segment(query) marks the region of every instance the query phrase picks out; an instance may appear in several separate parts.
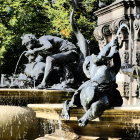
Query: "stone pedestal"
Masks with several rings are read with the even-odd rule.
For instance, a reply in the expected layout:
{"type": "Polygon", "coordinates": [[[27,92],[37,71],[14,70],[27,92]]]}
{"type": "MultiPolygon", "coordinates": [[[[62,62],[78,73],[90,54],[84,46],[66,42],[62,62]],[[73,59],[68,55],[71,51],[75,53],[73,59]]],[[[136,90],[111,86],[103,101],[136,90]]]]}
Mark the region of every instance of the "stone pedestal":
{"type": "Polygon", "coordinates": [[[74,92],[73,90],[46,90],[30,89],[0,89],[0,104],[3,105],[12,105],[25,106],[30,103],[45,103],[47,102],[52,103],[56,102],[58,103],[62,103],[66,100],[71,98],[74,92]]]}
{"type": "MultiPolygon", "coordinates": [[[[61,119],[60,115],[63,105],[61,104],[28,104],[28,107],[33,109],[36,113],[37,118],[41,118],[42,119],[44,124],[48,125],[49,124],[54,133],[50,135],[46,135],[45,137],[49,139],[50,137],[54,139],[56,139],[54,137],[61,139],[61,137],[62,137],[67,140],[72,139],[84,140],[80,137],[83,136],[88,136],[87,140],[89,138],[93,140],[94,140],[95,137],[106,138],[106,139],[110,137],[113,138],[120,138],[128,140],[134,140],[132,139],[138,140],[136,139],[140,137],[140,118],[139,114],[140,112],[140,108],[135,106],[133,107],[129,106],[125,107],[118,107],[108,110],[105,111],[101,117],[89,122],[87,126],[83,127],[78,126],[78,118],[79,118],[86,112],[81,108],[76,108],[76,107],[71,109],[71,115],[70,120],[65,120],[61,119]]],[[[39,138],[41,139],[36,139],[39,140],[43,140],[43,138],[39,138]]]]}
{"type": "MultiPolygon", "coordinates": [[[[120,54],[122,63],[127,63],[133,65],[140,66],[140,1],[138,0],[137,1],[133,0],[116,0],[115,2],[110,5],[95,12],[95,14],[98,18],[97,22],[98,26],[94,31],[94,35],[98,41],[99,43],[99,47],[101,48],[109,42],[110,42],[112,38],[116,35],[117,31],[121,24],[127,24],[130,30],[129,33],[127,30],[123,29],[119,35],[119,43],[124,42],[122,48],[120,48],[120,54]]],[[[139,86],[138,83],[137,79],[135,79],[126,75],[122,75],[121,70],[120,72],[120,76],[118,80],[119,89],[124,99],[124,103],[127,104],[132,104],[132,105],[137,104],[138,101],[139,103],[139,98],[140,94],[137,87],[139,86]]]]}

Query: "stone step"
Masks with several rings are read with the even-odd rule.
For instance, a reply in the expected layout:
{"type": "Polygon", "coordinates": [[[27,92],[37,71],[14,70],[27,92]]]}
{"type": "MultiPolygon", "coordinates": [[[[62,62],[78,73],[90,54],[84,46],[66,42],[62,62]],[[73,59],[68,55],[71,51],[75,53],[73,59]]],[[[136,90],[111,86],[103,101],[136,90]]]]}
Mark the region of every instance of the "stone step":
{"type": "MultiPolygon", "coordinates": [[[[63,104],[28,104],[28,107],[33,109],[36,113],[36,116],[39,118],[46,119],[61,120],[62,120],[60,117],[61,111],[63,107],[63,104]]],[[[77,109],[76,107],[72,109],[71,114],[71,120],[77,120],[77,115],[82,113],[83,111],[83,113],[85,112],[81,109],[77,109]]]]}
{"type": "MultiPolygon", "coordinates": [[[[48,136],[45,136],[46,140],[99,140],[99,137],[89,137],[89,136],[81,136],[78,138],[77,139],[63,138],[63,137],[59,137],[59,136],[48,135],[48,136]]],[[[41,139],[37,139],[37,140],[41,140],[41,139]]],[[[43,139],[42,139],[43,140],[43,139]]],[[[45,139],[44,140],[45,140],[45,139]]],[[[116,139],[117,140],[117,139],[116,139]]]]}
{"type": "MultiPolygon", "coordinates": [[[[82,136],[78,139],[76,140],[140,140],[139,138],[104,138],[100,137],[102,138],[98,137],[92,137],[86,136],[82,136]]],[[[48,137],[44,137],[36,139],[34,140],[73,140],[71,139],[67,139],[61,138],[57,136],[46,136],[48,137]]]]}
{"type": "MultiPolygon", "coordinates": [[[[66,139],[67,138],[59,137],[60,136],[46,135],[45,137],[41,137],[34,140],[72,140],[72,139],[66,139]]],[[[77,138],[77,140],[99,140],[99,137],[80,136],[80,138],[77,138]]],[[[121,140],[121,139],[108,139],[108,140],[121,140]]],[[[107,140],[107,139],[104,139],[104,140],[107,140]]],[[[74,140],[76,140],[75,138],[74,140]]],[[[103,140],[103,139],[102,140],[103,140]]]]}
{"type": "Polygon", "coordinates": [[[30,103],[61,103],[65,101],[66,100],[71,98],[74,92],[75,91],[69,90],[46,90],[30,89],[0,89],[0,104],[3,105],[23,105],[25,106],[30,103]]]}
{"type": "Polygon", "coordinates": [[[86,136],[82,136],[78,135],[73,132],[69,131],[66,130],[66,131],[59,129],[60,130],[57,129],[54,133],[50,134],[47,134],[43,137],[38,138],[35,140],[96,140],[100,137],[94,137],[86,136]]]}
{"type": "MultiPolygon", "coordinates": [[[[83,127],[79,127],[78,124],[78,118],[80,118],[84,113],[84,111],[81,107],[80,109],[75,107],[71,109],[71,116],[70,120],[65,120],[61,119],[60,115],[63,105],[61,104],[29,104],[28,107],[32,108],[36,113],[36,115],[37,117],[42,119],[44,122],[49,123],[50,120],[54,120],[55,124],[60,123],[62,128],[72,128],[72,129],[76,134],[81,135],[89,136],[106,137],[133,137],[139,137],[140,135],[139,130],[140,132],[140,107],[117,107],[113,109],[107,110],[105,111],[101,117],[89,122],[87,126],[83,127]]],[[[60,124],[58,124],[56,128],[60,127],[60,124]]]]}
{"type": "MultiPolygon", "coordinates": [[[[140,107],[136,106],[124,106],[122,107],[116,107],[112,109],[106,110],[100,118],[100,121],[113,122],[120,122],[120,121],[124,123],[125,120],[125,122],[129,121],[131,123],[135,123],[140,124],[140,119],[139,121],[140,115],[140,107]]],[[[50,116],[52,117],[51,118],[51,119],[58,120],[58,119],[62,120],[59,116],[63,107],[63,104],[28,104],[28,107],[33,109],[36,113],[37,117],[45,119],[50,119],[50,116]],[[55,117],[51,116],[53,114],[55,117]],[[48,115],[49,114],[47,113],[52,114],[50,115],[48,115]]],[[[70,115],[71,113],[71,120],[73,120],[73,118],[78,118],[82,116],[85,112],[82,108],[81,108],[73,107],[75,108],[71,108],[70,115]]]]}

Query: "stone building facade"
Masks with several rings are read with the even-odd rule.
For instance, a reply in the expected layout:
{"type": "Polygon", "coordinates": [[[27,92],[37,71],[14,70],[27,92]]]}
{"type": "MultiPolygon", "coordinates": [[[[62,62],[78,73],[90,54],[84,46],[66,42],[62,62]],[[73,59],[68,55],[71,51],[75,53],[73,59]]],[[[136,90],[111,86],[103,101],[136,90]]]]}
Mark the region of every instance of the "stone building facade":
{"type": "MultiPolygon", "coordinates": [[[[112,39],[112,37],[116,35],[117,31],[121,24],[127,24],[129,28],[129,31],[124,29],[123,29],[119,35],[119,40],[120,44],[123,40],[123,45],[120,49],[120,54],[122,63],[131,64],[131,66],[140,66],[140,0],[117,0],[110,5],[100,9],[94,13],[98,18],[97,23],[98,27],[95,28],[94,33],[95,38],[98,40],[99,46],[101,48],[112,39]]],[[[120,70],[120,72],[117,76],[118,89],[119,89],[123,97],[124,101],[124,105],[134,105],[139,103],[140,96],[139,81],[140,78],[135,78],[132,76],[124,75],[120,70]]]]}

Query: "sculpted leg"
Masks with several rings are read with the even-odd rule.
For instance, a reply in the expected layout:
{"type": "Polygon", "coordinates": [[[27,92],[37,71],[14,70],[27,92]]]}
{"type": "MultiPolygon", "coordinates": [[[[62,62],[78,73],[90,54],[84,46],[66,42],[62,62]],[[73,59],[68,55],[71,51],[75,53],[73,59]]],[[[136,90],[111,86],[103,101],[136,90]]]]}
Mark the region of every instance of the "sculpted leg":
{"type": "Polygon", "coordinates": [[[39,88],[45,88],[46,82],[50,73],[51,69],[52,71],[53,63],[55,60],[53,57],[49,56],[46,58],[46,63],[44,75],[43,79],[41,83],[38,87],[39,88]]]}
{"type": "Polygon", "coordinates": [[[66,100],[63,105],[63,108],[61,114],[61,118],[66,119],[64,120],[69,120],[70,118],[70,107],[69,102],[70,101],[66,100]]]}
{"type": "Polygon", "coordinates": [[[79,95],[80,97],[79,93],[80,95],[80,91],[77,90],[74,94],[71,100],[70,101],[66,100],[63,105],[63,108],[61,113],[61,117],[66,120],[69,120],[70,118],[70,107],[73,107],[74,105],[79,106],[81,106],[80,101],[79,95]]]}
{"type": "Polygon", "coordinates": [[[94,98],[96,98],[95,93],[96,85],[92,83],[88,82],[87,83],[83,89],[81,90],[80,97],[81,104],[86,112],[89,108],[90,108],[92,103],[94,102],[92,101],[98,100],[94,98]]]}
{"type": "Polygon", "coordinates": [[[53,64],[57,63],[58,64],[64,64],[68,63],[73,62],[77,59],[77,55],[76,52],[70,51],[66,51],[68,52],[64,52],[52,55],[53,56],[49,56],[46,58],[46,62],[45,71],[43,79],[41,83],[38,87],[39,88],[45,88],[46,83],[48,79],[49,73],[50,75],[50,72],[53,68],[53,64]]]}
{"type": "Polygon", "coordinates": [[[71,100],[69,102],[68,100],[66,101],[65,102],[63,106],[62,112],[61,113],[61,117],[64,119],[69,120],[70,118],[70,107],[73,107],[75,104],[77,107],[81,107],[81,103],[80,96],[82,89],[88,85],[89,83],[89,81],[88,81],[84,83],[77,89],[79,90],[76,90],[71,100]]]}
{"type": "Polygon", "coordinates": [[[107,97],[105,96],[103,97],[97,101],[93,103],[92,104],[91,106],[83,116],[78,120],[79,124],[79,126],[84,126],[89,122],[87,121],[95,119],[99,117],[100,117],[105,110],[106,109],[109,107],[109,103],[107,97]]]}

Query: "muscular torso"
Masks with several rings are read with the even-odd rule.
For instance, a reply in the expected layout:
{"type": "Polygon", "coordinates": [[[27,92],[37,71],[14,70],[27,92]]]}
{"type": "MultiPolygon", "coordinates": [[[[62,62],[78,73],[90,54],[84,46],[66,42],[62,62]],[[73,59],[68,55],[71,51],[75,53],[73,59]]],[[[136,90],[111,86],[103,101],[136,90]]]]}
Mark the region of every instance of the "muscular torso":
{"type": "Polygon", "coordinates": [[[68,41],[55,36],[47,35],[48,36],[43,36],[39,38],[39,43],[42,45],[46,46],[47,49],[48,46],[52,46],[51,48],[47,50],[46,48],[46,52],[48,52],[48,51],[52,53],[52,54],[57,53],[65,52],[71,50],[75,50],[77,49],[75,45],[68,41]]]}
{"type": "Polygon", "coordinates": [[[89,61],[89,70],[90,80],[96,82],[100,84],[102,83],[106,83],[115,82],[115,75],[116,77],[115,73],[111,70],[111,68],[105,65],[102,65],[98,66],[94,63],[94,59],[96,59],[96,56],[95,55],[91,55],[91,57],[90,55],[87,61],[89,61]]]}
{"type": "Polygon", "coordinates": [[[111,69],[107,69],[109,68],[105,65],[100,66],[96,66],[94,63],[91,68],[93,70],[90,71],[91,77],[91,81],[95,81],[100,84],[102,83],[106,83],[115,82],[115,74],[111,71],[109,70],[111,69]]]}

